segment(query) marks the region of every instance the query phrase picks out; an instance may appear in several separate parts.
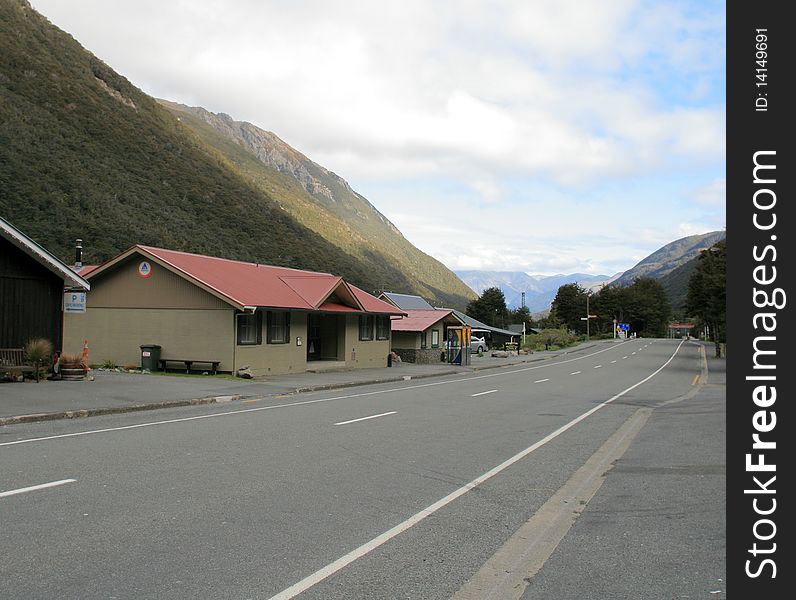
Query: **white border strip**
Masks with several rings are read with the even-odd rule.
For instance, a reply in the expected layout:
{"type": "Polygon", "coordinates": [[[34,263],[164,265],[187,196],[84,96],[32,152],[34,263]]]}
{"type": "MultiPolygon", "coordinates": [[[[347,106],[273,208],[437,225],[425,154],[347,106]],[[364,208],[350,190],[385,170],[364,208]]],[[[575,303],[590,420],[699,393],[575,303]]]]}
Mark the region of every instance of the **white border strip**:
{"type": "Polygon", "coordinates": [[[268,600],[289,600],[325,579],[407,530],[484,482],[505,470],[615,400],[621,397],[651,379],[664,369],[673,360],[683,343],[682,340],[670,358],[663,365],[650,375],[579,416],[512,457],[402,522],[286,589],[273,596],[268,600]]]}

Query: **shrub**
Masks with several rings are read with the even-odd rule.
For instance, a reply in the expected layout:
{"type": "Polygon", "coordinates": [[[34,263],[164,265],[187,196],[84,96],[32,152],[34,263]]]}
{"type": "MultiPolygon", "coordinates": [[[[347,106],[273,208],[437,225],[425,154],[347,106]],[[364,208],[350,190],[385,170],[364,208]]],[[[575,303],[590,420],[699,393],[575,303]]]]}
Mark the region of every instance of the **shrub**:
{"type": "Polygon", "coordinates": [[[527,335],[523,348],[535,350],[558,349],[570,346],[577,342],[578,338],[561,329],[543,329],[540,333],[527,335]]]}
{"type": "Polygon", "coordinates": [[[49,362],[51,359],[53,348],[52,344],[49,340],[42,338],[35,338],[28,341],[24,347],[24,354],[27,361],[37,366],[49,362]]]}
{"type": "Polygon", "coordinates": [[[60,357],[60,363],[62,366],[69,365],[80,365],[85,367],[82,354],[76,354],[62,353],[60,357]]]}

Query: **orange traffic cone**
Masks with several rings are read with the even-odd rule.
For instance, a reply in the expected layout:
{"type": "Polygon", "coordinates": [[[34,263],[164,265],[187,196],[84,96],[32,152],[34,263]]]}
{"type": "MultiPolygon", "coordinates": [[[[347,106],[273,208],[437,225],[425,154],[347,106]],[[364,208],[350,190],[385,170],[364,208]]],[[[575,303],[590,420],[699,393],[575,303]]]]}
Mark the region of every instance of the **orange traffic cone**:
{"type": "Polygon", "coordinates": [[[88,341],[84,339],[84,345],[82,353],[82,361],[85,366],[87,370],[90,370],[89,363],[89,354],[88,341]]]}

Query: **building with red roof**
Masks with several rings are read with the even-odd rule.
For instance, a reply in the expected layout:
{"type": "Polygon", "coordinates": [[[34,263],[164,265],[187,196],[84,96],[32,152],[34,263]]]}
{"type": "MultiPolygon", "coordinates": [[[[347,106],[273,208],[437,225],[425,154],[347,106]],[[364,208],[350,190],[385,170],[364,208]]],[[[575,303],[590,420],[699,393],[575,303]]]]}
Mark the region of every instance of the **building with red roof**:
{"type": "Polygon", "coordinates": [[[453,326],[461,326],[462,322],[456,316],[453,310],[448,309],[414,310],[404,310],[406,317],[393,317],[391,325],[392,335],[392,350],[405,361],[424,364],[439,363],[442,359],[448,327],[453,326]]]}
{"type": "Polygon", "coordinates": [[[81,346],[88,339],[93,362],[111,361],[119,365],[139,365],[144,351],[141,346],[158,346],[163,367],[212,368],[233,373],[246,366],[256,376],[338,367],[357,368],[386,366],[390,348],[390,316],[406,314],[394,306],[371,295],[335,275],[212,257],[140,245],[136,245],[110,260],[89,270],[84,276],[91,284],[91,293],[87,296],[85,313],[69,315],[65,323],[65,348],[81,346]]]}

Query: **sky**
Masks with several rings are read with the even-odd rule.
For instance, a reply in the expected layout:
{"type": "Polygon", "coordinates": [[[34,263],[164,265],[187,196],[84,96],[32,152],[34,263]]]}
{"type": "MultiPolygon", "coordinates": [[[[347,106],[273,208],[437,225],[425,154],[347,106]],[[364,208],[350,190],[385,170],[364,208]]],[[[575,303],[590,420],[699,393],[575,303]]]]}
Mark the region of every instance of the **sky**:
{"type": "Polygon", "coordinates": [[[725,5],[724,1],[566,0],[415,1],[303,0],[30,0],[34,8],[142,90],[155,97],[222,112],[272,132],[311,159],[341,176],[397,226],[409,241],[453,270],[524,271],[531,274],[579,273],[612,275],[626,270],[667,243],[683,237],[725,228],[725,5]]]}

